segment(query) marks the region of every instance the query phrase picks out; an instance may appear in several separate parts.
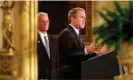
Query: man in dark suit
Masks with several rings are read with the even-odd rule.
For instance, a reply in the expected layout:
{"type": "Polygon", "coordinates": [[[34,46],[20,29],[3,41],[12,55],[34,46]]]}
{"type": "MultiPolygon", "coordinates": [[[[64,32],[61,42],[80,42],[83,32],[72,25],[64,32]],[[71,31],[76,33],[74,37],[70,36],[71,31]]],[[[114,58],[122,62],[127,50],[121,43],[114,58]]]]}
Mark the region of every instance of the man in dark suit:
{"type": "Polygon", "coordinates": [[[91,54],[87,53],[93,51],[95,47],[94,47],[92,43],[91,46],[87,47],[84,46],[82,41],[81,36],[79,32],[79,30],[84,28],[86,19],[85,10],[82,8],[76,7],[78,8],[74,8],[70,10],[68,14],[68,18],[70,23],[68,26],[68,27],[61,31],[61,32],[58,39],[59,44],[59,48],[60,64],[60,78],[63,79],[80,79],[81,77],[81,62],[88,59],[89,58],[94,57],[92,56],[96,56],[96,54],[91,54]]]}
{"type": "Polygon", "coordinates": [[[58,56],[59,58],[58,51],[58,43],[57,39],[56,39],[51,36],[47,34],[47,32],[49,28],[49,21],[48,14],[46,13],[41,12],[39,13],[38,14],[38,49],[37,47],[38,53],[38,79],[41,80],[41,79],[44,80],[48,80],[55,79],[53,80],[57,79],[58,73],[57,74],[58,70],[58,56]]]}

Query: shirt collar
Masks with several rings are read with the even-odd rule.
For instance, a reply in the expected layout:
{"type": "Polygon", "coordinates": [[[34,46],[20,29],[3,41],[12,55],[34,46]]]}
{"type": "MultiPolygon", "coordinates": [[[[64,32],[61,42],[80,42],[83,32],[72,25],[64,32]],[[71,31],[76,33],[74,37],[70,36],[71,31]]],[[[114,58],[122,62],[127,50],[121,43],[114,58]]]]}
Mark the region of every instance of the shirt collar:
{"type": "Polygon", "coordinates": [[[45,35],[48,39],[48,36],[47,32],[44,33],[38,30],[38,31],[41,37],[42,35],[44,37],[45,35]]]}
{"type": "Polygon", "coordinates": [[[78,36],[79,33],[79,29],[75,28],[72,24],[69,24],[74,30],[78,36]]]}

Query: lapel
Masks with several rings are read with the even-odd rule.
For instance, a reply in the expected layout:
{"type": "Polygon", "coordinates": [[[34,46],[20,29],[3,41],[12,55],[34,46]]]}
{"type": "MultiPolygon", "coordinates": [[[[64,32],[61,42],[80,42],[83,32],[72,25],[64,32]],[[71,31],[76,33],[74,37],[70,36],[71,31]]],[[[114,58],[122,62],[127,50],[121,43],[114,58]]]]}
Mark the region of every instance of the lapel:
{"type": "Polygon", "coordinates": [[[71,26],[69,24],[68,28],[73,34],[75,39],[82,48],[83,48],[83,43],[81,43],[77,34],[71,26]]]}
{"type": "MultiPolygon", "coordinates": [[[[41,54],[43,54],[47,56],[49,59],[48,54],[45,47],[39,34],[38,32],[38,47],[40,51],[41,49],[41,54]]],[[[50,55],[51,55],[51,54],[50,53],[50,55]]]]}
{"type": "Polygon", "coordinates": [[[42,45],[41,46],[43,45],[44,49],[45,48],[43,44],[42,40],[38,32],[38,45],[42,45]]]}
{"type": "Polygon", "coordinates": [[[53,47],[52,46],[52,40],[50,35],[48,35],[49,42],[50,52],[50,60],[51,60],[53,56],[52,51],[53,47]]]}

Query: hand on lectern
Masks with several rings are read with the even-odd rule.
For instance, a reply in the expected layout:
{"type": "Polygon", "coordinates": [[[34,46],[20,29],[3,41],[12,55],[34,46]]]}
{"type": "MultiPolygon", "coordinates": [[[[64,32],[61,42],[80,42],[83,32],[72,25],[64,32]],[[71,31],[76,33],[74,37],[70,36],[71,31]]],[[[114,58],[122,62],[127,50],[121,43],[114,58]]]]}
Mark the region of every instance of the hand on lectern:
{"type": "Polygon", "coordinates": [[[97,49],[97,48],[94,44],[96,43],[92,43],[89,47],[88,45],[88,51],[91,52],[92,52],[98,55],[102,54],[106,54],[108,51],[107,45],[106,47],[105,45],[103,46],[99,49],[97,49]]]}
{"type": "Polygon", "coordinates": [[[105,54],[109,52],[113,51],[113,49],[109,48],[105,45],[104,46],[103,45],[99,51],[99,54],[105,54]]]}
{"type": "Polygon", "coordinates": [[[94,42],[91,44],[86,46],[87,51],[90,52],[94,52],[96,48],[95,46],[95,42],[94,42]]]}
{"type": "Polygon", "coordinates": [[[103,45],[105,46],[102,46],[101,50],[100,48],[100,54],[104,54],[108,52],[108,50],[107,46],[103,45]]]}

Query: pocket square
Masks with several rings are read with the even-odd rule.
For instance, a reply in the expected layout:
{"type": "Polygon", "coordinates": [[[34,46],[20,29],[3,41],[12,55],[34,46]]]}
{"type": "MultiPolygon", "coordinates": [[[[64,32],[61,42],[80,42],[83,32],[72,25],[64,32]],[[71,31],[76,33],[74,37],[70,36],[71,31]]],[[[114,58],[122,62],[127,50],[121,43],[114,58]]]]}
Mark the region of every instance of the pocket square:
{"type": "Polygon", "coordinates": [[[40,41],[37,42],[40,43],[40,41]]]}

